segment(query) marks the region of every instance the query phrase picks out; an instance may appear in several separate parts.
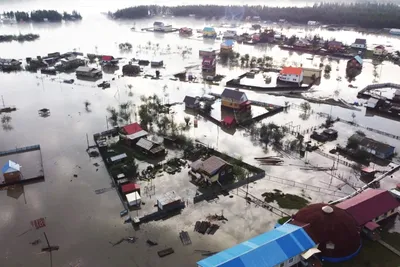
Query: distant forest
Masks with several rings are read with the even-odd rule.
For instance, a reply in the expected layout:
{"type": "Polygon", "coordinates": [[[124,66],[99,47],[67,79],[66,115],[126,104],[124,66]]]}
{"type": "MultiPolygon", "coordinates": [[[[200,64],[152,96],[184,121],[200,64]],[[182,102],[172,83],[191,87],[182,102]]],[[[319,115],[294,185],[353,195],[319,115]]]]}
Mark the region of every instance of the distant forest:
{"type": "Polygon", "coordinates": [[[5,12],[4,11],[3,16],[7,18],[15,19],[19,22],[27,22],[31,21],[36,22],[42,22],[48,20],[46,21],[53,22],[59,22],[63,20],[68,21],[81,20],[82,16],[76,11],[72,11],[72,13],[70,14],[66,12],[60,13],[54,10],[37,10],[29,13],[27,12],[5,12]]]}
{"type": "Polygon", "coordinates": [[[247,17],[259,16],[261,21],[277,21],[285,18],[288,22],[305,24],[309,21],[318,21],[324,24],[350,25],[368,28],[400,28],[400,6],[393,4],[363,3],[344,4],[342,3],[322,3],[307,7],[278,7],[256,6],[231,6],[205,5],[198,5],[176,6],[172,7],[151,5],[147,6],[139,6],[122,9],[110,14],[114,19],[136,19],[143,18],[154,15],[172,15],[178,17],[185,17],[193,14],[198,18],[203,18],[210,19],[214,17],[218,19],[224,18],[225,19],[243,20],[247,17]]]}

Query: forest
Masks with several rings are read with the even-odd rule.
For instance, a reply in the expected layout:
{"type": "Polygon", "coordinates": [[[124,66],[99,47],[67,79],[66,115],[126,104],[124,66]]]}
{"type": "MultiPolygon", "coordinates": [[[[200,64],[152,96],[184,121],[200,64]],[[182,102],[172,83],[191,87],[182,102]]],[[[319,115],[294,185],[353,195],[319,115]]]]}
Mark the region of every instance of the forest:
{"type": "Polygon", "coordinates": [[[354,3],[350,4],[338,3],[320,3],[312,6],[304,7],[278,7],[256,6],[234,6],[200,5],[174,6],[171,7],[150,5],[148,6],[140,6],[125,8],[109,14],[116,19],[138,19],[156,15],[172,15],[178,17],[192,16],[209,19],[213,17],[217,19],[234,20],[244,20],[248,17],[253,17],[258,16],[263,21],[277,21],[285,18],[288,22],[295,23],[305,24],[309,21],[317,21],[323,24],[346,25],[373,29],[390,28],[400,28],[400,6],[393,4],[365,3],[354,3]]]}
{"type": "Polygon", "coordinates": [[[81,20],[82,16],[76,11],[72,11],[72,13],[70,14],[66,12],[60,13],[54,10],[37,10],[29,13],[27,12],[18,12],[20,11],[15,12],[11,11],[12,12],[4,12],[3,15],[4,17],[14,19],[19,22],[41,22],[45,21],[54,22],[61,22],[62,20],[69,21],[81,20]]]}

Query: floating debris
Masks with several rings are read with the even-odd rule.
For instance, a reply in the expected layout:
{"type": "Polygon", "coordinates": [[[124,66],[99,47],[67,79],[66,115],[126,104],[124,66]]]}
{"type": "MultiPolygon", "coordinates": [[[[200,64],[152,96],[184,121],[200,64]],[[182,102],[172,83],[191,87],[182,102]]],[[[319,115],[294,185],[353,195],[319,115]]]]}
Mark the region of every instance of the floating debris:
{"type": "Polygon", "coordinates": [[[212,224],[208,221],[197,221],[195,225],[195,227],[194,231],[198,232],[204,235],[205,234],[214,235],[215,233],[219,228],[219,226],[215,224],[212,224]]]}
{"type": "Polygon", "coordinates": [[[125,237],[127,238],[122,238],[118,241],[114,243],[110,242],[108,243],[112,244],[113,247],[120,244],[125,241],[132,244],[133,242],[134,244],[137,240],[137,238],[135,237],[125,237]]]}
{"type": "Polygon", "coordinates": [[[96,195],[97,194],[100,194],[110,191],[114,189],[114,186],[111,186],[113,187],[99,189],[95,190],[96,195]]]}
{"type": "Polygon", "coordinates": [[[225,218],[223,214],[219,215],[215,214],[216,215],[210,215],[212,214],[208,215],[207,218],[206,216],[207,220],[212,221],[228,221],[228,219],[226,217],[225,218]]]}
{"type": "Polygon", "coordinates": [[[164,257],[169,255],[175,252],[174,251],[172,248],[168,248],[157,252],[159,256],[160,257],[164,257]]]}
{"type": "Polygon", "coordinates": [[[192,243],[190,237],[188,233],[189,232],[183,231],[182,230],[179,234],[182,244],[186,246],[187,245],[193,244],[192,243]]]}
{"type": "Polygon", "coordinates": [[[44,118],[49,117],[50,115],[50,110],[46,108],[41,108],[43,109],[38,110],[39,116],[43,117],[44,118]]]}
{"type": "Polygon", "coordinates": [[[126,210],[121,211],[120,213],[120,217],[122,217],[128,214],[128,210],[124,209],[126,210]]]}
{"type": "Polygon", "coordinates": [[[37,239],[32,242],[30,242],[31,245],[35,245],[34,246],[39,244],[40,242],[41,244],[41,240],[39,239],[37,239]]]}
{"type": "Polygon", "coordinates": [[[158,245],[158,243],[150,240],[149,239],[145,242],[150,246],[154,246],[158,245]]]}

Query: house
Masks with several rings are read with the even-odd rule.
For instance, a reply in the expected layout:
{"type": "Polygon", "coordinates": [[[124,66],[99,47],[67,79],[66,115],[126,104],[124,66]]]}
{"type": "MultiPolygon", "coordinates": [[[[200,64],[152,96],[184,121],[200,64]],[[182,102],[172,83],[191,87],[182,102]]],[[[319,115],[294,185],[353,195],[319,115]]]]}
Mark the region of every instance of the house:
{"type": "Polygon", "coordinates": [[[216,156],[212,156],[204,160],[198,160],[192,163],[191,168],[191,172],[198,173],[209,183],[219,182],[222,183],[233,178],[233,166],[228,163],[222,159],[216,156]]]}
{"type": "Polygon", "coordinates": [[[400,103],[400,89],[396,89],[396,90],[393,96],[392,101],[398,103],[400,103]]]}
{"type": "Polygon", "coordinates": [[[285,82],[295,83],[300,84],[303,80],[303,69],[299,67],[284,67],[280,72],[278,78],[278,80],[285,82]]]}
{"type": "Polygon", "coordinates": [[[85,60],[79,57],[74,56],[70,56],[68,57],[62,58],[59,63],[56,64],[55,67],[58,70],[70,70],[76,68],[77,68],[80,66],[85,66],[85,60]]]}
{"type": "Polygon", "coordinates": [[[157,157],[165,155],[166,152],[164,146],[155,143],[150,140],[144,138],[140,138],[136,144],[136,145],[143,153],[153,157],[157,157]]]}
{"type": "Polygon", "coordinates": [[[218,49],[208,48],[203,49],[199,50],[199,56],[202,57],[216,57],[218,52],[218,49]]]}
{"type": "Polygon", "coordinates": [[[138,192],[140,195],[140,186],[138,184],[131,182],[128,183],[121,186],[121,192],[126,195],[127,194],[134,192],[138,192]]]}
{"type": "Polygon", "coordinates": [[[162,67],[163,65],[163,60],[152,60],[150,63],[151,67],[162,67]]]}
{"type": "Polygon", "coordinates": [[[245,93],[238,90],[234,90],[226,88],[221,95],[222,100],[221,102],[221,106],[237,110],[246,110],[251,108],[251,104],[247,97],[245,93]]]}
{"type": "Polygon", "coordinates": [[[348,61],[347,64],[347,69],[356,69],[361,70],[363,65],[363,59],[359,56],[358,55],[348,61]]]}
{"type": "Polygon", "coordinates": [[[184,100],[183,101],[185,105],[185,109],[198,109],[200,106],[200,102],[198,98],[197,97],[185,96],[184,100]]]}
{"type": "Polygon", "coordinates": [[[139,65],[137,64],[132,64],[130,61],[130,63],[123,66],[122,68],[122,72],[124,76],[135,76],[139,74],[141,70],[139,65]]]}
{"type": "Polygon", "coordinates": [[[351,47],[357,49],[366,49],[367,47],[366,39],[358,39],[358,37],[352,45],[351,43],[351,47]]]}
{"type": "Polygon", "coordinates": [[[394,155],[395,149],[396,148],[392,146],[372,139],[358,134],[353,134],[349,139],[348,141],[356,145],[358,149],[365,151],[370,154],[380,159],[387,159],[394,155]]]}
{"type": "Polygon", "coordinates": [[[126,143],[127,144],[132,146],[138,142],[140,138],[143,138],[147,136],[148,134],[148,132],[144,131],[138,123],[132,123],[121,128],[121,132],[120,133],[121,139],[124,139],[126,143]]]}
{"type": "Polygon", "coordinates": [[[118,64],[118,60],[113,57],[113,56],[108,55],[104,55],[100,57],[102,58],[101,59],[100,64],[106,66],[112,66],[118,64]]]}
{"type": "Polygon", "coordinates": [[[17,182],[22,179],[21,169],[21,165],[18,164],[10,160],[2,167],[2,173],[4,178],[4,182],[7,184],[8,183],[13,183],[17,182]]]}
{"type": "Polygon", "coordinates": [[[167,211],[167,212],[176,210],[181,209],[185,207],[185,203],[183,202],[181,197],[174,191],[170,191],[161,196],[157,197],[157,206],[160,211],[167,211]]]}
{"type": "Polygon", "coordinates": [[[319,25],[319,22],[317,21],[308,21],[307,24],[309,26],[315,26],[319,25]]]}
{"type": "Polygon", "coordinates": [[[235,41],[228,39],[230,40],[225,40],[222,44],[221,42],[220,48],[220,52],[221,54],[226,53],[231,53],[233,52],[234,42],[235,41]]]}
{"type": "Polygon", "coordinates": [[[379,45],[375,47],[373,53],[374,55],[378,56],[382,56],[387,54],[387,52],[384,46],[383,45],[379,45]]]}
{"type": "Polygon", "coordinates": [[[296,41],[293,45],[294,47],[303,48],[307,48],[312,46],[312,45],[308,40],[304,39],[300,39],[296,41]]]}
{"type": "Polygon", "coordinates": [[[364,233],[373,239],[378,239],[380,234],[376,231],[380,228],[379,222],[385,219],[398,214],[398,208],[400,205],[400,201],[387,190],[370,188],[353,197],[336,204],[336,206],[346,211],[354,217],[360,227],[362,227],[364,233]]]}
{"type": "Polygon", "coordinates": [[[157,21],[153,23],[153,27],[154,31],[159,32],[168,32],[172,31],[172,25],[167,25],[162,22],[157,22],[157,21]]]}
{"type": "Polygon", "coordinates": [[[88,67],[84,66],[81,66],[77,68],[76,73],[76,75],[79,79],[79,77],[86,78],[101,78],[102,76],[102,71],[95,68],[88,67]]]}
{"type": "Polygon", "coordinates": [[[235,39],[237,35],[237,32],[234,30],[229,30],[225,31],[223,35],[223,39],[235,39]]]}
{"type": "Polygon", "coordinates": [[[202,61],[202,72],[209,73],[215,73],[216,71],[216,59],[215,57],[211,57],[205,56],[202,61]]]}
{"type": "Polygon", "coordinates": [[[214,255],[197,262],[197,267],[242,267],[246,266],[269,267],[282,267],[297,266],[302,263],[307,264],[307,259],[319,252],[315,248],[316,244],[301,227],[289,224],[285,224],[272,230],[250,239],[244,242],[222,251],[214,255]]]}
{"type": "Polygon", "coordinates": [[[20,67],[22,63],[19,61],[15,59],[8,59],[0,58],[0,70],[10,71],[12,70],[16,70],[20,69],[20,67]]]}
{"type": "Polygon", "coordinates": [[[342,51],[344,48],[343,43],[338,41],[332,40],[334,41],[329,41],[327,47],[328,51],[335,52],[342,51]]]}
{"type": "Polygon", "coordinates": [[[217,34],[214,28],[212,27],[204,27],[203,30],[203,38],[216,38],[217,34]]]}

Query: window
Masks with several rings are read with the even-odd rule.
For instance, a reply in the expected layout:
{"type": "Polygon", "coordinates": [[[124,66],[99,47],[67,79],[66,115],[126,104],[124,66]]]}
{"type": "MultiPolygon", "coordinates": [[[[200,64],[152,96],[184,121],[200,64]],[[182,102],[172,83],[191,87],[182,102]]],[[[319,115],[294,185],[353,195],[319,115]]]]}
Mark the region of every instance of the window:
{"type": "Polygon", "coordinates": [[[284,263],[282,263],[278,266],[283,267],[284,267],[284,263]]]}
{"type": "Polygon", "coordinates": [[[326,249],[330,249],[331,250],[335,249],[335,244],[331,242],[328,242],[326,245],[326,249]]]}
{"type": "Polygon", "coordinates": [[[288,262],[291,263],[294,261],[294,258],[291,258],[291,260],[290,258],[288,262]]]}

